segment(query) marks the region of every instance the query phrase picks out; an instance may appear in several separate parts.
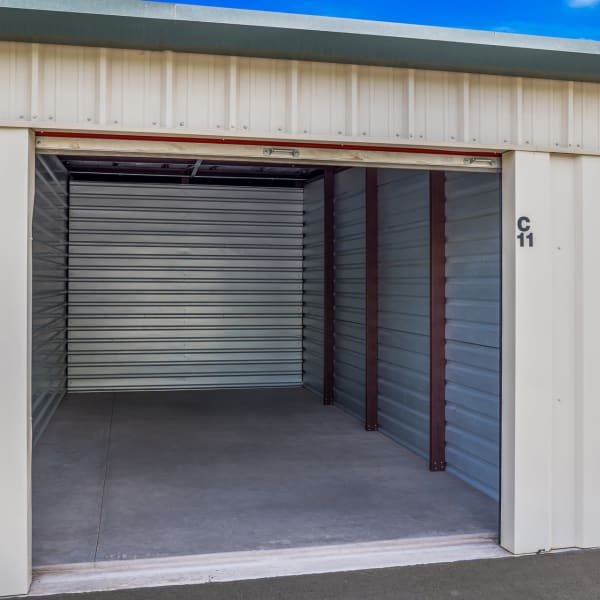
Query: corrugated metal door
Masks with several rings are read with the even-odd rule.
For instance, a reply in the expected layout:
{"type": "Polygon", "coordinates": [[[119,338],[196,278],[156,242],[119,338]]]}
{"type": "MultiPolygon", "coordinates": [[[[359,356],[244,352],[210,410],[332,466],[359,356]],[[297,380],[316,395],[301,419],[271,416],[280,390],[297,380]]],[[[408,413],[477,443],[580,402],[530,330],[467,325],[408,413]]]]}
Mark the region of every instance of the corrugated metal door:
{"type": "Polygon", "coordinates": [[[490,496],[497,498],[499,485],[500,383],[500,296],[501,292],[500,225],[500,177],[493,174],[448,173],[446,177],[446,297],[446,420],[446,455],[448,470],[490,496]]]}
{"type": "Polygon", "coordinates": [[[95,183],[78,182],[71,185],[69,252],[69,389],[76,390],[294,386],[302,383],[302,189],[288,188],[95,183]]]}
{"type": "Polygon", "coordinates": [[[378,286],[378,419],[380,431],[422,456],[427,457],[429,452],[429,279],[429,173],[425,171],[414,171],[382,168],[379,172],[378,199],[378,271],[379,275],[378,286]]]}
{"type": "Polygon", "coordinates": [[[304,386],[319,395],[323,395],[323,366],[324,360],[323,343],[324,331],[323,327],[324,311],[324,182],[322,178],[306,185],[304,189],[304,241],[303,322],[303,366],[304,386]]]}
{"type": "Polygon", "coordinates": [[[66,169],[56,157],[40,156],[36,158],[36,173],[32,233],[32,418],[33,443],[37,442],[66,392],[67,376],[66,344],[67,340],[67,255],[68,179],[66,169]]]}
{"type": "Polygon", "coordinates": [[[365,170],[355,168],[342,171],[335,175],[334,222],[334,293],[334,403],[361,419],[365,418],[366,366],[365,344],[366,338],[365,326],[366,294],[365,286],[366,270],[365,240],[366,229],[366,195],[365,170]]]}

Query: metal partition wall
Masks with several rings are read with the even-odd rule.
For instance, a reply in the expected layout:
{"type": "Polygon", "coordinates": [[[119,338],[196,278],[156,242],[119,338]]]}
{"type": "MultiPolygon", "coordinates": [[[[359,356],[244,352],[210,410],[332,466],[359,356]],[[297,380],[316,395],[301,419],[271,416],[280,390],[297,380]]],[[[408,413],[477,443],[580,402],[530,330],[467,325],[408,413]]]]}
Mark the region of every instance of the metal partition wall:
{"type": "Polygon", "coordinates": [[[365,415],[366,373],[366,356],[365,352],[366,334],[366,296],[365,291],[366,263],[365,243],[366,225],[366,179],[365,168],[352,168],[340,172],[335,175],[334,230],[334,290],[334,403],[364,421],[365,415]]]}
{"type": "Polygon", "coordinates": [[[324,294],[325,290],[324,281],[324,179],[322,178],[305,185],[304,193],[303,295],[303,383],[305,387],[321,396],[324,392],[324,294]]]}
{"type": "Polygon", "coordinates": [[[379,202],[378,271],[378,343],[378,421],[380,431],[427,459],[429,452],[429,269],[429,172],[381,168],[379,172],[378,198],[379,202]]]}
{"type": "Polygon", "coordinates": [[[35,195],[32,228],[32,426],[33,443],[37,442],[66,392],[67,380],[67,358],[66,354],[67,330],[67,248],[68,182],[67,172],[59,160],[51,156],[41,156],[36,159],[35,195]]]}
{"type": "Polygon", "coordinates": [[[446,461],[448,470],[490,496],[498,499],[499,477],[500,399],[500,296],[501,292],[500,251],[500,177],[494,174],[446,173],[446,180],[446,461]]]}
{"type": "Polygon", "coordinates": [[[302,383],[302,189],[292,188],[99,183],[79,182],[71,185],[69,287],[69,389],[80,390],[295,386],[302,383]]]}

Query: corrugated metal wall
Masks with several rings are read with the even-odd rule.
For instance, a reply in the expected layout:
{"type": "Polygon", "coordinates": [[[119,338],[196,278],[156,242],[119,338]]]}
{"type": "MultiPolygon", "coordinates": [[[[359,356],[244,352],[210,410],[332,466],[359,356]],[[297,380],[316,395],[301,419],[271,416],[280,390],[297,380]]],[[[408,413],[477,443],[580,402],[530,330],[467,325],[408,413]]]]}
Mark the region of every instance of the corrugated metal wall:
{"type": "Polygon", "coordinates": [[[324,181],[322,178],[307,184],[304,189],[304,234],[303,257],[304,272],[303,289],[303,382],[304,386],[319,395],[323,395],[323,373],[324,355],[323,350],[324,284],[324,181]]]}
{"type": "Polygon", "coordinates": [[[366,266],[365,244],[366,224],[366,171],[360,167],[338,172],[335,177],[334,222],[334,287],[335,291],[334,308],[334,403],[363,420],[365,416],[366,366],[365,344],[366,338],[366,292],[365,288],[366,266]]]}
{"type": "Polygon", "coordinates": [[[379,340],[378,361],[378,418],[380,431],[422,456],[427,457],[429,452],[429,268],[429,172],[392,169],[380,169],[379,174],[378,197],[379,206],[378,259],[378,336],[379,340]]]}
{"type": "Polygon", "coordinates": [[[500,177],[493,174],[448,173],[446,181],[446,278],[446,402],[446,429],[448,470],[494,498],[498,498],[499,480],[500,390],[500,297],[501,292],[500,223],[500,177]]]}
{"type": "Polygon", "coordinates": [[[67,332],[67,255],[68,179],[66,170],[57,158],[49,156],[36,158],[36,173],[32,236],[32,425],[34,445],[37,442],[66,392],[67,382],[67,358],[66,354],[67,332]]]}
{"type": "Polygon", "coordinates": [[[103,130],[207,135],[328,141],[453,147],[537,150],[553,152],[600,153],[600,84],[398,68],[211,55],[5,42],[0,42],[0,88],[7,92],[0,95],[0,120],[8,124],[48,129],[103,130]]]}
{"type": "Polygon", "coordinates": [[[293,386],[302,383],[302,189],[177,185],[76,183],[71,186],[69,284],[69,388],[73,390],[293,386]]]}

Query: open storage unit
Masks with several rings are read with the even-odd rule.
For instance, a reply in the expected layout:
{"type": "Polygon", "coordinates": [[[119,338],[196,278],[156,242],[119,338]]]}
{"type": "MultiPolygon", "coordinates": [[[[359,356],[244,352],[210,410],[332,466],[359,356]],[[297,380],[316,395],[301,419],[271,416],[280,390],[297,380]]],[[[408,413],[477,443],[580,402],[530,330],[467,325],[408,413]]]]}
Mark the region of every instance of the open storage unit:
{"type": "Polygon", "coordinates": [[[34,563],[47,564],[306,546],[463,534],[496,535],[499,476],[500,338],[500,181],[499,174],[276,163],[48,155],[38,155],[34,220],[33,331],[34,459],[34,563]],[[441,247],[435,221],[443,216],[441,247]],[[445,457],[432,462],[432,450],[445,457]]]}

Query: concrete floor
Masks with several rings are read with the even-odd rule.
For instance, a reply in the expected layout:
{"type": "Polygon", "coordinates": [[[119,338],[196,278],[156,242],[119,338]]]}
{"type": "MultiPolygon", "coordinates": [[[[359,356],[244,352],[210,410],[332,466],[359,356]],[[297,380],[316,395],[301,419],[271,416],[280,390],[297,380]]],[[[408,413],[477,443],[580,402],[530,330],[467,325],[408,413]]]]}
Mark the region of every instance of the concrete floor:
{"type": "Polygon", "coordinates": [[[424,461],[378,433],[365,432],[361,423],[334,407],[324,407],[316,397],[303,389],[285,390],[108,393],[67,396],[33,454],[33,562],[39,565],[306,546],[497,531],[497,504],[447,473],[429,473],[424,461]]]}

